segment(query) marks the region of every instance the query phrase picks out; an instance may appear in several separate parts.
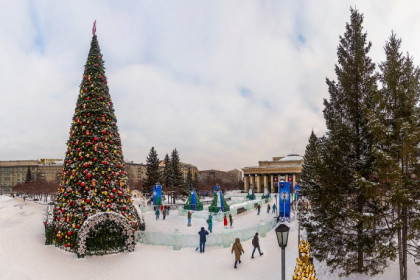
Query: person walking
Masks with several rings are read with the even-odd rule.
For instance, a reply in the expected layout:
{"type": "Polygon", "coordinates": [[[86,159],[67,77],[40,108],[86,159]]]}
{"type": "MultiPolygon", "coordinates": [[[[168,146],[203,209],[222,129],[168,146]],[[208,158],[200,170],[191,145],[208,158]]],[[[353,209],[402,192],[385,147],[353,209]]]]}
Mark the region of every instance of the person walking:
{"type": "Polygon", "coordinates": [[[171,206],[167,205],[167,215],[169,215],[170,211],[170,207],[171,206]]]}
{"type": "Polygon", "coordinates": [[[267,213],[271,212],[270,211],[270,204],[268,202],[267,207],[267,213]]]}
{"type": "Polygon", "coordinates": [[[261,257],[263,254],[260,249],[259,242],[258,231],[254,236],[254,238],[252,240],[252,244],[254,247],[252,253],[251,259],[255,258],[254,257],[254,253],[257,248],[261,257]]]}
{"type": "Polygon", "coordinates": [[[158,207],[156,207],[155,216],[156,214],[156,220],[160,219],[159,218],[159,216],[160,212],[158,207]]]}
{"type": "Polygon", "coordinates": [[[236,270],[237,266],[238,261],[240,265],[241,262],[240,257],[243,252],[244,254],[244,251],[240,242],[240,239],[238,238],[236,238],[234,243],[232,247],[231,253],[235,252],[235,260],[234,267],[236,270]]]}
{"type": "Polygon", "coordinates": [[[163,212],[164,207],[162,203],[160,206],[160,211],[163,212]]]}
{"type": "Polygon", "coordinates": [[[163,221],[164,219],[165,221],[166,213],[166,208],[165,207],[167,206],[165,206],[162,212],[163,221]]]}
{"type": "Polygon", "coordinates": [[[211,234],[212,232],[212,216],[210,213],[208,220],[207,221],[208,225],[208,229],[210,232],[211,234]]]}
{"type": "Polygon", "coordinates": [[[206,236],[207,235],[210,233],[203,228],[205,227],[201,227],[201,229],[198,233],[200,236],[200,253],[204,253],[205,250],[206,236]]]}
{"type": "Polygon", "coordinates": [[[259,215],[260,214],[261,206],[259,203],[257,206],[257,215],[259,215]]]}
{"type": "Polygon", "coordinates": [[[226,213],[224,216],[224,227],[227,228],[228,221],[227,220],[226,213]]]}
{"type": "Polygon", "coordinates": [[[187,215],[188,221],[188,225],[186,226],[191,226],[191,218],[192,214],[191,211],[188,211],[187,215]]]}
{"type": "Polygon", "coordinates": [[[271,212],[276,214],[276,204],[273,204],[272,210],[273,211],[271,212]]]}
{"type": "Polygon", "coordinates": [[[230,213],[229,216],[230,228],[232,228],[233,220],[232,216],[230,213]]]}

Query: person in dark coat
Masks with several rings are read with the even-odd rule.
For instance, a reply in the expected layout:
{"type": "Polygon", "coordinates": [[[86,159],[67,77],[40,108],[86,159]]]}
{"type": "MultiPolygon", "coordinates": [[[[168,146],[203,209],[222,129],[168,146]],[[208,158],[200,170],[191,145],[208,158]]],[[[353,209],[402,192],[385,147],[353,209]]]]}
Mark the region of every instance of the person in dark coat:
{"type": "Polygon", "coordinates": [[[230,228],[232,228],[233,221],[232,214],[229,214],[229,216],[230,228]]]}
{"type": "Polygon", "coordinates": [[[267,213],[271,212],[270,211],[270,204],[267,204],[267,213]]]}
{"type": "Polygon", "coordinates": [[[238,261],[240,265],[241,262],[240,257],[242,252],[243,254],[244,252],[244,251],[240,242],[240,239],[238,238],[236,238],[231,251],[232,253],[235,252],[235,260],[234,267],[236,270],[238,261]]]}
{"type": "Polygon", "coordinates": [[[206,235],[210,234],[203,228],[205,227],[201,227],[201,231],[197,233],[200,235],[200,253],[204,253],[205,249],[206,235]]]}
{"type": "Polygon", "coordinates": [[[260,214],[261,206],[259,203],[257,206],[257,215],[259,215],[260,214]]]}
{"type": "Polygon", "coordinates": [[[258,231],[254,236],[253,241],[252,239],[252,244],[254,247],[254,249],[253,249],[251,258],[254,258],[254,253],[257,248],[261,257],[263,254],[260,249],[259,242],[258,231]]]}
{"type": "Polygon", "coordinates": [[[164,207],[164,211],[163,209],[162,214],[163,220],[165,220],[166,214],[166,210],[164,207]]]}

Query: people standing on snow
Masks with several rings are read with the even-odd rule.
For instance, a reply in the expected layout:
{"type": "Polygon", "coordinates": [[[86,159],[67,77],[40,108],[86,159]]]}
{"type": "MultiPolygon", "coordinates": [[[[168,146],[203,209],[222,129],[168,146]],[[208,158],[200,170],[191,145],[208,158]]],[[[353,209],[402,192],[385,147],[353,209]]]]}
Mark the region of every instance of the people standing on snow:
{"type": "Polygon", "coordinates": [[[226,213],[224,216],[224,227],[227,228],[228,221],[227,220],[226,213]]]}
{"type": "Polygon", "coordinates": [[[163,212],[163,204],[161,204],[160,207],[160,211],[163,212]]]}
{"type": "Polygon", "coordinates": [[[201,227],[201,231],[197,233],[200,235],[200,253],[204,253],[205,250],[206,236],[207,235],[209,234],[208,231],[205,230],[204,227],[201,227]]]}
{"type": "Polygon", "coordinates": [[[261,206],[259,203],[257,206],[257,215],[259,215],[260,214],[261,206]]]}
{"type": "Polygon", "coordinates": [[[212,232],[212,216],[210,213],[208,220],[207,221],[208,225],[208,229],[210,232],[211,234],[212,232]]]}
{"type": "Polygon", "coordinates": [[[270,204],[268,204],[267,207],[267,213],[271,212],[270,211],[270,204]]]}
{"type": "Polygon", "coordinates": [[[188,225],[186,226],[191,226],[191,218],[192,214],[189,210],[187,214],[188,221],[188,225]]]}
{"type": "Polygon", "coordinates": [[[230,213],[229,216],[230,228],[232,228],[233,220],[232,216],[230,213]]]}
{"type": "Polygon", "coordinates": [[[276,214],[276,204],[273,204],[272,210],[273,211],[271,212],[276,214]]]}
{"type": "Polygon", "coordinates": [[[240,265],[241,262],[240,257],[243,252],[244,254],[244,251],[240,242],[240,239],[238,238],[236,238],[231,251],[232,253],[235,252],[235,260],[234,267],[236,270],[237,266],[238,261],[240,265]]]}
{"type": "Polygon", "coordinates": [[[169,205],[165,207],[167,207],[167,209],[166,212],[167,210],[167,215],[169,215],[170,211],[170,206],[169,205]]]}
{"type": "Polygon", "coordinates": [[[254,258],[254,253],[257,248],[261,257],[263,254],[260,249],[259,242],[258,231],[254,236],[254,238],[252,240],[252,244],[254,247],[254,249],[253,249],[251,258],[254,258]]]}
{"type": "Polygon", "coordinates": [[[159,218],[159,216],[160,212],[158,207],[156,207],[155,216],[156,214],[156,220],[160,219],[159,218]]]}

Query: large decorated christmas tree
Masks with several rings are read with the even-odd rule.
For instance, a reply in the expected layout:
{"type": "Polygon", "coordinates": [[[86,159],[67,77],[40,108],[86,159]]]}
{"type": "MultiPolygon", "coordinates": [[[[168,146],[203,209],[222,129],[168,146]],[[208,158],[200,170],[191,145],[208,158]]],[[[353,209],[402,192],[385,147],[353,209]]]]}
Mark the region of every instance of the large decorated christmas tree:
{"type": "Polygon", "coordinates": [[[135,246],[134,232],[145,228],[144,221],[134,207],[129,188],[117,123],[104,69],[104,63],[95,32],[96,28],[94,23],[93,36],[81,84],[75,112],[71,126],[63,170],[62,182],[59,187],[51,219],[45,221],[46,233],[46,242],[76,253],[80,257],[86,255],[105,254],[123,251],[133,251],[135,246]]]}

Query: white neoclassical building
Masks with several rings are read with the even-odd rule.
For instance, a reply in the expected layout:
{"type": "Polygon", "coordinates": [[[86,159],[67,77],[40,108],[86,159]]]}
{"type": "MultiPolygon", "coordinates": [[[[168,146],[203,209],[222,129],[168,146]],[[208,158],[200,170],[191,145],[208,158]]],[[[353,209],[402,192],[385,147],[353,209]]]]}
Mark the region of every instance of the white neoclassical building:
{"type": "MultiPolygon", "coordinates": [[[[283,181],[290,182],[293,187],[300,181],[300,175],[303,164],[303,157],[296,154],[291,154],[284,157],[273,157],[273,161],[259,161],[257,166],[246,167],[242,168],[244,175],[244,191],[248,192],[250,187],[252,187],[254,192],[263,192],[266,186],[270,192],[278,192],[278,182],[283,181]]],[[[291,191],[293,191],[292,187],[291,191]]]]}

